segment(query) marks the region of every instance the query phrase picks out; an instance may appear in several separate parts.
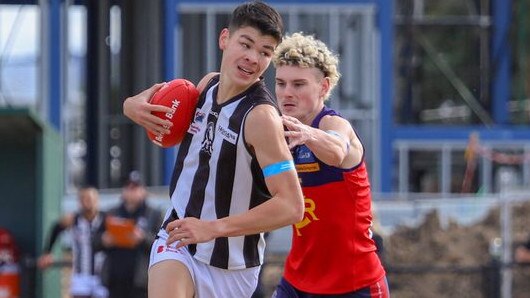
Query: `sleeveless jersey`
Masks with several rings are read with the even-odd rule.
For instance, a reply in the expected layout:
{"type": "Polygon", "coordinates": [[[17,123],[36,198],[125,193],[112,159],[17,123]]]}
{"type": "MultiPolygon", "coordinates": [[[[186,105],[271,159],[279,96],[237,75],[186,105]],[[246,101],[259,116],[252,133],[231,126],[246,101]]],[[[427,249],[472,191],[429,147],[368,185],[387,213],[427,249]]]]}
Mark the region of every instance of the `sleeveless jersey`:
{"type": "Polygon", "coordinates": [[[76,213],[74,217],[74,223],[70,230],[72,241],[73,267],[73,272],[77,274],[97,275],[100,272],[102,264],[104,260],[104,253],[94,251],[92,241],[95,234],[103,231],[104,227],[104,214],[99,211],[95,218],[91,221],[89,221],[79,213],[76,213]]]}
{"type": "MultiPolygon", "coordinates": [[[[305,145],[294,147],[293,155],[305,200],[305,213],[302,221],[293,226],[292,247],[286,261],[284,278],[299,290],[311,293],[326,294],[336,294],[350,292],[370,285],[381,279],[386,274],[376,253],[376,246],[371,237],[371,196],[369,180],[363,157],[360,164],[351,169],[342,169],[328,165],[320,161],[305,145]]],[[[328,115],[339,116],[336,112],[325,107],[314,120],[311,126],[317,128],[323,116],[328,115]]]]}
{"type": "MultiPolygon", "coordinates": [[[[216,103],[219,76],[215,76],[210,82],[201,95],[192,122],[186,135],[179,147],[170,189],[173,212],[166,214],[165,225],[172,218],[194,217],[204,220],[213,220],[242,213],[268,200],[271,196],[266,186],[262,171],[253,152],[250,151],[244,139],[244,125],[247,114],[257,105],[268,104],[278,108],[270,93],[261,81],[256,83],[245,91],[220,105],[216,103]]],[[[242,269],[261,265],[263,261],[265,245],[263,233],[236,237],[221,237],[205,243],[188,245],[189,252],[198,260],[215,267],[226,269],[242,269]]]]}

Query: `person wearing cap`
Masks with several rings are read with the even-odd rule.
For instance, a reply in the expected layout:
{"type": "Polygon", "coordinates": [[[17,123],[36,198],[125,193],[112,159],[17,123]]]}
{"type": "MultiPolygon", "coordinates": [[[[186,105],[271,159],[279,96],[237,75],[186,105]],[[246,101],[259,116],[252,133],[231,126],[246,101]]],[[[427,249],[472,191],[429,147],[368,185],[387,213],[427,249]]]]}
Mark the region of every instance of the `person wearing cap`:
{"type": "Polygon", "coordinates": [[[137,171],[132,171],[129,175],[122,188],[121,201],[119,205],[109,210],[106,220],[105,231],[98,236],[95,243],[107,252],[107,256],[102,273],[102,281],[108,288],[110,297],[115,298],[127,297],[134,298],[147,297],[147,271],[149,260],[149,250],[162,221],[162,215],[160,211],[149,206],[146,201],[148,193],[142,180],[141,174],[137,171]]]}

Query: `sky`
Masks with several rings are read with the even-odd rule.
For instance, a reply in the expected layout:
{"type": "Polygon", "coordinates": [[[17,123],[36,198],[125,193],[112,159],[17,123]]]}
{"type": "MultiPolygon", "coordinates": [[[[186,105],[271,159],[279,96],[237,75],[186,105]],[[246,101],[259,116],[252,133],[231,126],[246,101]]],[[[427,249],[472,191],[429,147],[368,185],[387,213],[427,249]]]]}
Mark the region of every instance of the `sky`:
{"type": "MultiPolygon", "coordinates": [[[[40,36],[41,20],[39,7],[34,5],[0,5],[0,58],[5,61],[16,57],[36,57],[40,48],[40,36]]],[[[83,24],[85,17],[85,12],[81,7],[78,6],[69,8],[69,23],[68,30],[69,48],[72,53],[77,54],[84,53],[86,36],[83,24]]]]}
{"type": "MultiPolygon", "coordinates": [[[[41,41],[41,14],[39,6],[31,5],[0,5],[0,106],[6,104],[27,106],[37,106],[39,101],[38,90],[41,41]]],[[[86,15],[83,6],[71,6],[68,15],[69,22],[68,31],[68,48],[71,55],[77,58],[84,56],[86,49],[86,42],[85,23],[86,15]]],[[[80,64],[70,65],[70,74],[78,75],[80,64]]],[[[76,83],[72,85],[78,87],[76,83]]],[[[79,62],[78,58],[75,62],[79,62]]]]}

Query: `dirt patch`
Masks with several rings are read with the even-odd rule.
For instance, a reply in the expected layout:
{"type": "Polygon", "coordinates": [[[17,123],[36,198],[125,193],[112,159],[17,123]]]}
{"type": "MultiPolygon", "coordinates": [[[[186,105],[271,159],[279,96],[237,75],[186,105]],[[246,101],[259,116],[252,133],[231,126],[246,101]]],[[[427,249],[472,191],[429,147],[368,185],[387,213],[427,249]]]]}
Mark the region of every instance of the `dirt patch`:
{"type": "MultiPolygon", "coordinates": [[[[499,276],[494,265],[495,260],[490,253],[490,247],[493,239],[501,237],[500,218],[500,208],[494,208],[480,221],[472,225],[464,226],[453,221],[443,227],[437,212],[433,211],[425,217],[424,221],[416,227],[399,227],[390,235],[384,235],[385,254],[383,261],[388,271],[388,276],[392,297],[420,297],[424,298],[435,297],[495,297],[499,294],[495,292],[499,283],[499,276]]],[[[512,234],[513,242],[509,244],[511,249],[525,241],[530,234],[530,202],[515,204],[513,209],[512,234]]],[[[270,297],[282,274],[285,255],[269,255],[267,257],[267,265],[263,268],[262,279],[265,293],[265,297],[270,297]]],[[[530,267],[512,264],[513,279],[512,292],[514,298],[527,297],[530,292],[530,267]]]]}

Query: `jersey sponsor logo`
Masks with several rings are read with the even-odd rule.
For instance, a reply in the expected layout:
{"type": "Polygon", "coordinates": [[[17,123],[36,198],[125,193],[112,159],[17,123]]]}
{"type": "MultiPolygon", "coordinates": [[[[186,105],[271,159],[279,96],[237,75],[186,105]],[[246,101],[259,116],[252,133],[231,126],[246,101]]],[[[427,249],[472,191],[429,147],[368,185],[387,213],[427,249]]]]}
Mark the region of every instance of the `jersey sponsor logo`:
{"type": "Polygon", "coordinates": [[[157,248],[157,253],[163,253],[165,251],[167,252],[182,253],[181,250],[171,246],[163,245],[159,245],[157,248]]]}
{"type": "Polygon", "coordinates": [[[226,140],[232,144],[236,144],[238,134],[237,134],[228,128],[222,127],[224,126],[219,125],[217,128],[217,133],[218,133],[226,140]]]}
{"type": "Polygon", "coordinates": [[[193,134],[195,134],[199,132],[200,130],[200,125],[204,120],[206,116],[206,114],[200,110],[197,110],[195,114],[192,122],[188,130],[188,133],[193,134]]]}
{"type": "Polygon", "coordinates": [[[311,151],[306,147],[304,146],[300,146],[296,151],[296,157],[295,155],[296,161],[296,163],[304,164],[308,163],[312,163],[316,162],[315,158],[311,151]]]}
{"type": "Polygon", "coordinates": [[[315,202],[311,199],[309,198],[305,198],[304,200],[305,204],[304,219],[297,223],[295,225],[297,236],[302,236],[302,234],[300,230],[308,225],[313,221],[316,221],[320,219],[316,216],[315,209],[316,211],[316,206],[315,202]]]}
{"type": "Polygon", "coordinates": [[[316,172],[320,170],[320,168],[319,164],[315,162],[316,163],[304,164],[297,164],[296,167],[297,172],[299,173],[316,172]]]}
{"type": "Polygon", "coordinates": [[[200,110],[197,110],[195,114],[194,121],[195,122],[203,122],[203,121],[205,118],[206,114],[200,110]]]}

